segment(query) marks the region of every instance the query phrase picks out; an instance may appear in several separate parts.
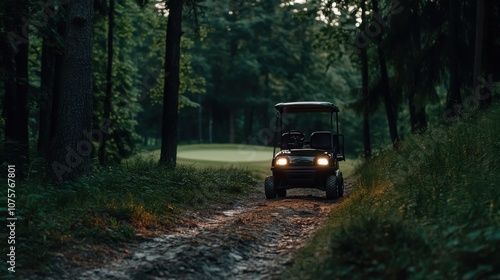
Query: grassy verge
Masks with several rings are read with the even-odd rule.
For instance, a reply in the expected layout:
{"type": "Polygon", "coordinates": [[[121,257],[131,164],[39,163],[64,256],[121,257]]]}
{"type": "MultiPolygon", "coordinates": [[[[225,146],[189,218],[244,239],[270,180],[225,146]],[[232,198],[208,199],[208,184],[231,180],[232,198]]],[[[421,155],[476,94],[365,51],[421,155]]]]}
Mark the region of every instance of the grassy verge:
{"type": "Polygon", "coordinates": [[[489,278],[500,279],[500,127],[497,120],[500,115],[498,107],[473,120],[434,130],[423,136],[416,136],[406,141],[398,151],[390,151],[381,154],[360,168],[359,186],[353,195],[331,214],[327,225],[317,233],[295,258],[293,267],[286,273],[290,278],[307,279],[479,279],[489,278]]]}
{"type": "MultiPolygon", "coordinates": [[[[156,161],[135,160],[120,166],[106,168],[96,171],[93,175],[64,186],[49,185],[33,180],[18,184],[16,196],[18,208],[17,213],[20,219],[16,225],[17,270],[36,267],[40,272],[49,269],[45,266],[49,264],[51,253],[62,246],[78,243],[93,243],[97,244],[118,242],[134,239],[136,233],[166,228],[178,220],[180,215],[186,210],[200,209],[216,202],[229,201],[255,187],[256,182],[248,171],[233,168],[225,169],[208,168],[198,169],[191,167],[181,166],[171,171],[158,165],[156,161]]],[[[4,233],[2,229],[2,240],[7,240],[4,233]]],[[[5,262],[1,268],[5,270],[5,262]]],[[[1,246],[2,250],[7,246],[1,246]]]]}

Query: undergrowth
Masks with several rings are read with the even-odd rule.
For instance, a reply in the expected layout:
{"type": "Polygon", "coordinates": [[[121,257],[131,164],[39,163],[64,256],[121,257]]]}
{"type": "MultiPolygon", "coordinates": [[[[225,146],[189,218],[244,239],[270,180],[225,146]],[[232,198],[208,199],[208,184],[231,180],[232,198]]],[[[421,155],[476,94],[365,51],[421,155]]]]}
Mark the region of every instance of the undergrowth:
{"type": "MultiPolygon", "coordinates": [[[[110,243],[130,240],[134,239],[137,233],[164,229],[176,222],[185,210],[199,210],[212,203],[232,200],[255,186],[256,182],[248,171],[241,169],[228,168],[222,169],[196,169],[192,167],[180,166],[174,169],[167,169],[152,161],[138,160],[131,163],[97,170],[93,175],[65,185],[48,185],[42,180],[34,179],[18,183],[16,189],[16,198],[18,220],[16,226],[16,269],[20,271],[26,268],[49,272],[51,252],[67,244],[88,243],[110,243]]],[[[2,255],[8,254],[2,251],[2,255]]],[[[2,269],[6,269],[4,263],[2,269]]]]}
{"type": "Polygon", "coordinates": [[[498,123],[500,112],[498,107],[469,121],[433,130],[421,136],[415,136],[405,141],[397,151],[385,151],[362,166],[359,171],[358,188],[340,207],[331,213],[327,226],[320,230],[298,254],[285,278],[307,279],[500,279],[500,127],[498,123]]]}

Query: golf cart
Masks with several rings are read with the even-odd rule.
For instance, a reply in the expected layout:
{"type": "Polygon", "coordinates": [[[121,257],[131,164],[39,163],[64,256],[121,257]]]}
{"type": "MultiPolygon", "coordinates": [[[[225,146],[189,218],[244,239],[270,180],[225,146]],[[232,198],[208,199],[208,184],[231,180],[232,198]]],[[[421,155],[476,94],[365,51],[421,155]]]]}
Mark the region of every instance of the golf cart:
{"type": "Polygon", "coordinates": [[[339,133],[338,116],[339,108],[330,102],[290,102],[276,104],[277,115],[274,142],[273,157],[271,169],[273,174],[265,179],[265,195],[267,199],[273,199],[277,197],[285,197],[288,189],[299,188],[314,188],[326,191],[326,199],[336,199],[342,197],[344,193],[344,186],[342,174],[339,168],[339,161],[345,160],[344,151],[344,136],[339,133]],[[329,118],[330,130],[318,129],[325,124],[325,115],[329,118]],[[334,126],[333,118],[334,113],[336,130],[332,130],[334,126]],[[297,130],[298,126],[302,130],[297,130]],[[323,117],[322,122],[320,116],[323,117]]]}

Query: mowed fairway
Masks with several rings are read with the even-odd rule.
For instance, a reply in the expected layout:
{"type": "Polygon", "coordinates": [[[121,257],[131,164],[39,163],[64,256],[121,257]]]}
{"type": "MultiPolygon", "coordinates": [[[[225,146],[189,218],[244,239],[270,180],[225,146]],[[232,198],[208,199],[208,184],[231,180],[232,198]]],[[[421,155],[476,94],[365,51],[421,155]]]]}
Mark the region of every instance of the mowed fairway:
{"type": "MultiPolygon", "coordinates": [[[[261,178],[272,174],[270,169],[273,152],[273,147],[257,146],[238,144],[195,144],[193,145],[182,145],[178,146],[177,157],[177,164],[186,165],[203,168],[207,167],[218,168],[226,168],[231,167],[248,169],[261,178]]],[[[345,177],[353,173],[355,160],[346,162],[341,162],[341,168],[345,177]]],[[[160,150],[153,151],[140,153],[139,156],[143,158],[152,158],[159,161],[160,154],[160,150]]]]}
{"type": "MultiPolygon", "coordinates": [[[[194,144],[192,145],[179,145],[177,152],[177,164],[203,168],[209,167],[214,168],[227,168],[231,167],[248,169],[260,177],[264,177],[271,174],[270,168],[273,151],[273,147],[232,144],[194,144]]],[[[160,150],[156,150],[149,152],[144,152],[138,155],[146,159],[151,157],[155,160],[159,160],[160,154],[160,150]]]]}

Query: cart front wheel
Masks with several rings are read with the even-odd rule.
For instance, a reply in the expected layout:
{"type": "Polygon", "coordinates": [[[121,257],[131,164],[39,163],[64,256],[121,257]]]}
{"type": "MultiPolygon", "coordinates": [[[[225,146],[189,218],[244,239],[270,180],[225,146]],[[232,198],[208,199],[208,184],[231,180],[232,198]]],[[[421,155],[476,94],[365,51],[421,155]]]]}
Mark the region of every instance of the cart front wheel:
{"type": "Polygon", "coordinates": [[[340,186],[337,183],[337,177],[335,176],[328,176],[326,180],[326,198],[329,199],[335,199],[339,198],[340,195],[339,190],[340,186]]]}
{"type": "Polygon", "coordinates": [[[272,199],[276,198],[277,192],[274,184],[274,180],[273,176],[267,176],[265,180],[265,195],[267,199],[272,199]]]}

